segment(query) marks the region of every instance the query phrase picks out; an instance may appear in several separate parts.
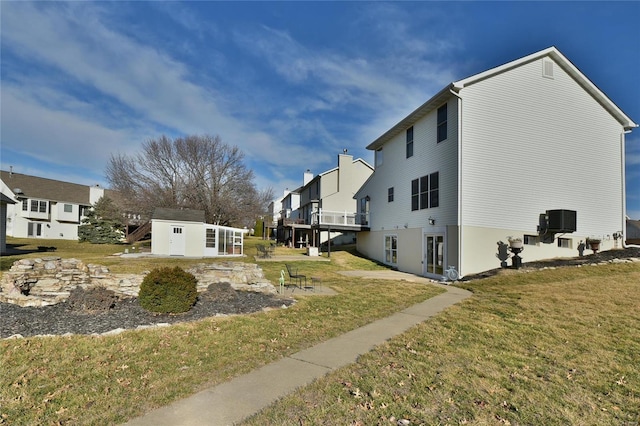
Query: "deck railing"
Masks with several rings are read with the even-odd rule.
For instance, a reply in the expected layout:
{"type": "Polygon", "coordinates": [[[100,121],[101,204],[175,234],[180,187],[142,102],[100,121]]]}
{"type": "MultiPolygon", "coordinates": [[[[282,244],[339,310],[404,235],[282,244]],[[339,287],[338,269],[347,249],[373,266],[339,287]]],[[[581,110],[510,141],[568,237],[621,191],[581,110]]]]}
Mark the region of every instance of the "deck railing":
{"type": "Polygon", "coordinates": [[[340,211],[329,211],[321,209],[312,213],[311,222],[314,225],[333,225],[359,227],[368,225],[368,215],[364,214],[359,214],[354,212],[340,211]]]}

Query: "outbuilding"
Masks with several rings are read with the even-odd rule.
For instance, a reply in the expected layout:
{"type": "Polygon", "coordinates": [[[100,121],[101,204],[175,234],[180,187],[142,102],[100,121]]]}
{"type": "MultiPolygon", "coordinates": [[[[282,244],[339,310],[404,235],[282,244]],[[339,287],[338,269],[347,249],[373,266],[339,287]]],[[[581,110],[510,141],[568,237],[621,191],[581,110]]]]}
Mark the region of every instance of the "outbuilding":
{"type": "Polygon", "coordinates": [[[205,211],[184,209],[156,208],[152,216],[151,225],[151,251],[153,255],[200,257],[243,256],[243,237],[248,230],[205,223],[205,211]]]}

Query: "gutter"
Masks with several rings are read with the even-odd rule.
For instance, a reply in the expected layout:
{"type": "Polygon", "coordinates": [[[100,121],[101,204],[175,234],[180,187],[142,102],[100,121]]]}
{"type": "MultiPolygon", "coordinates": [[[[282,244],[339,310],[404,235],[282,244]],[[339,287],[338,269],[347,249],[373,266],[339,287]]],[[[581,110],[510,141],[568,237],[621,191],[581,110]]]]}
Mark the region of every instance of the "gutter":
{"type": "Polygon", "coordinates": [[[462,268],[463,236],[462,211],[462,152],[462,102],[463,98],[458,93],[451,88],[449,90],[451,94],[458,98],[458,130],[457,141],[458,145],[457,161],[458,187],[458,204],[457,208],[458,222],[458,241],[457,260],[459,277],[462,278],[464,275],[462,268]]]}
{"type": "Polygon", "coordinates": [[[626,230],[627,226],[626,219],[626,187],[625,164],[626,163],[625,156],[625,134],[632,132],[630,129],[625,131],[620,135],[621,141],[620,140],[621,150],[621,164],[622,202],[622,247],[626,249],[627,248],[640,248],[640,245],[626,244],[626,230]]]}

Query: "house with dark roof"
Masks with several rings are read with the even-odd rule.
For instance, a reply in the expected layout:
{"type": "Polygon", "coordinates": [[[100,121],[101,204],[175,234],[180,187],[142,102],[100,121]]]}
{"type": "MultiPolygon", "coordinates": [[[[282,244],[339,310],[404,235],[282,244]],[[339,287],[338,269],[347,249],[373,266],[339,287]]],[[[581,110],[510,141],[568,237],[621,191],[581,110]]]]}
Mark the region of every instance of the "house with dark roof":
{"type": "Polygon", "coordinates": [[[16,203],[7,205],[6,234],[13,237],[32,238],[63,239],[73,240],[78,238],[78,228],[87,209],[108,192],[112,192],[97,185],[91,186],[22,174],[11,171],[0,171],[1,189],[3,194],[16,203]]]}
{"type": "Polygon", "coordinates": [[[204,211],[198,210],[163,208],[156,208],[153,213],[151,221],[151,251],[153,255],[197,257],[243,256],[244,235],[248,230],[216,225],[206,224],[204,211]]]}

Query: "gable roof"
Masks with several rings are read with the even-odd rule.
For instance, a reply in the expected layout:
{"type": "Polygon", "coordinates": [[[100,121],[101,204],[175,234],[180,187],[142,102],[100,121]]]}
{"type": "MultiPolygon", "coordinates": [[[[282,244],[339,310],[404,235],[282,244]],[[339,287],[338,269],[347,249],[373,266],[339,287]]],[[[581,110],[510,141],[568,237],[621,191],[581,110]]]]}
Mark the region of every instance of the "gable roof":
{"type": "Polygon", "coordinates": [[[0,171],[0,178],[14,194],[30,198],[36,198],[61,202],[66,202],[83,205],[91,205],[90,200],[90,186],[56,180],[5,171],[0,171]],[[20,194],[16,194],[16,189],[22,190],[20,194]]]}
{"type": "Polygon", "coordinates": [[[639,126],[623,112],[592,82],[569,60],[556,48],[552,46],[548,48],[483,72],[461,80],[452,83],[453,89],[457,91],[467,86],[525,64],[539,59],[543,57],[550,57],[582,87],[586,91],[606,109],[623,126],[625,130],[630,130],[639,126]]]}
{"type": "Polygon", "coordinates": [[[550,57],[564,70],[587,92],[621,124],[625,130],[630,130],[639,126],[621,110],[594,84],[574,65],[556,48],[552,46],[524,57],[457,81],[452,82],[435,95],[366,147],[366,148],[374,151],[402,131],[414,124],[420,119],[443,104],[449,98],[456,95],[463,88],[478,82],[544,57],[550,57]]]}
{"type": "Polygon", "coordinates": [[[178,209],[168,208],[156,208],[153,213],[152,219],[163,220],[168,220],[186,222],[194,222],[205,223],[205,212],[201,210],[178,209]]]}

